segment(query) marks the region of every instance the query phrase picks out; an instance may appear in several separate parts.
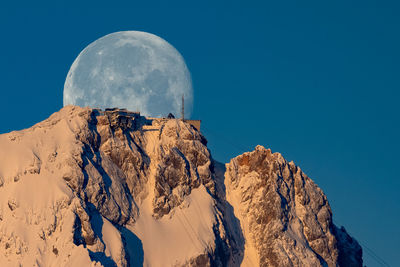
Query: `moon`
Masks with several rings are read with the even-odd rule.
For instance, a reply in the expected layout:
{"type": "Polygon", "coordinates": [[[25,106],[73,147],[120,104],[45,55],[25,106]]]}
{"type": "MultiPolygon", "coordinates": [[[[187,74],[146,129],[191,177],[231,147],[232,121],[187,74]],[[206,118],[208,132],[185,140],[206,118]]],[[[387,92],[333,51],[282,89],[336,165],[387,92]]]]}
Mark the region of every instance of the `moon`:
{"type": "Polygon", "coordinates": [[[193,104],[193,87],[190,73],[182,56],[173,46],[163,39],[153,34],[137,31],[122,31],[109,34],[88,45],[77,57],[70,68],[64,85],[63,102],[64,106],[71,105],[104,109],[113,107],[126,108],[131,111],[138,111],[145,116],[158,117],[164,117],[170,113],[177,115],[181,113],[182,95],[184,95],[185,103],[185,117],[190,117],[193,104]]]}

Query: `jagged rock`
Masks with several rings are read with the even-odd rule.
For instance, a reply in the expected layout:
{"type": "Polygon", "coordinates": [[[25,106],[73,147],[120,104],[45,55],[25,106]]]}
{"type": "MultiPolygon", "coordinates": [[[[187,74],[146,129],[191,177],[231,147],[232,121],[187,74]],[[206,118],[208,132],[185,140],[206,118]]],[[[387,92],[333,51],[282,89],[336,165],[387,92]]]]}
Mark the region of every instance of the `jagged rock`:
{"type": "Polygon", "coordinates": [[[8,206],[11,211],[14,211],[18,206],[18,204],[16,199],[12,199],[8,200],[8,206]]]}
{"type": "Polygon", "coordinates": [[[334,230],[335,236],[337,240],[337,244],[339,252],[339,256],[338,260],[339,266],[360,266],[363,261],[362,258],[362,249],[358,242],[354,239],[348,234],[343,226],[339,228],[334,225],[334,230]]]}
{"type": "Polygon", "coordinates": [[[309,178],[292,162],[288,162],[278,153],[273,153],[261,146],[257,146],[255,151],[246,153],[231,160],[227,167],[226,177],[227,199],[233,206],[242,228],[246,242],[244,253],[244,263],[248,265],[271,266],[362,266],[361,257],[355,257],[356,260],[347,260],[345,255],[359,254],[361,249],[357,242],[345,233],[339,234],[332,222],[332,213],[326,197],[320,188],[309,178]],[[344,239],[341,235],[346,235],[349,246],[337,245],[344,239]]]}

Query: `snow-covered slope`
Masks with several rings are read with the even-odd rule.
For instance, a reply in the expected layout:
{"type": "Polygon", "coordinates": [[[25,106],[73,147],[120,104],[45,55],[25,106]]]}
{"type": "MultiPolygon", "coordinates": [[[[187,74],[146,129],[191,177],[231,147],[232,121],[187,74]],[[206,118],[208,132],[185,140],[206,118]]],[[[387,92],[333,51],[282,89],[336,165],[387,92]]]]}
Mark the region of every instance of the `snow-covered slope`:
{"type": "Polygon", "coordinates": [[[0,135],[0,256],[0,266],[250,266],[291,266],[314,266],[327,264],[331,266],[361,266],[361,250],[356,242],[342,230],[336,228],[332,223],[329,205],[321,190],[294,165],[260,147],[256,151],[237,157],[228,164],[226,174],[224,166],[212,160],[205,138],[194,128],[181,120],[144,118],[132,113],[121,111],[102,111],[68,105],[48,119],[26,130],[0,135]],[[252,161],[253,153],[265,155],[260,160],[252,161]]]}

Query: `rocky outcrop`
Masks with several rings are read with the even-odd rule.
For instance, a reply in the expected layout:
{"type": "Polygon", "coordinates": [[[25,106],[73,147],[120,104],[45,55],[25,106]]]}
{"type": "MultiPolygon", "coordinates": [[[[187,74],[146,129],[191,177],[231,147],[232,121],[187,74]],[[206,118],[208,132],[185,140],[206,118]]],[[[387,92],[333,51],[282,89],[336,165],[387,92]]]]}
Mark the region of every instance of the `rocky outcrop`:
{"type": "Polygon", "coordinates": [[[332,222],[332,212],[326,197],[318,186],[309,178],[292,162],[288,162],[278,153],[273,153],[261,146],[257,146],[255,151],[246,153],[231,160],[227,167],[225,177],[227,200],[232,204],[235,211],[235,215],[239,218],[246,242],[244,254],[244,263],[249,265],[270,266],[362,266],[361,253],[361,247],[343,230],[339,230],[332,222]]]}
{"type": "Polygon", "coordinates": [[[0,135],[0,255],[0,265],[55,266],[81,266],[92,265],[115,266],[299,266],[359,266],[361,262],[361,248],[345,231],[334,226],[328,201],[322,191],[293,163],[287,163],[280,154],[259,147],[234,159],[226,167],[212,159],[205,137],[189,124],[177,119],[159,119],[145,118],[136,113],[115,109],[107,111],[67,106],[47,119],[26,130],[0,135]]]}
{"type": "Polygon", "coordinates": [[[155,176],[155,193],[153,205],[154,209],[154,216],[160,217],[170,212],[170,210],[182,203],[185,197],[190,194],[193,189],[197,188],[202,184],[206,186],[211,192],[214,192],[214,184],[210,167],[211,161],[211,157],[206,145],[206,140],[201,134],[188,124],[181,121],[173,119],[166,122],[162,128],[159,135],[160,145],[158,148],[158,164],[155,176]]]}

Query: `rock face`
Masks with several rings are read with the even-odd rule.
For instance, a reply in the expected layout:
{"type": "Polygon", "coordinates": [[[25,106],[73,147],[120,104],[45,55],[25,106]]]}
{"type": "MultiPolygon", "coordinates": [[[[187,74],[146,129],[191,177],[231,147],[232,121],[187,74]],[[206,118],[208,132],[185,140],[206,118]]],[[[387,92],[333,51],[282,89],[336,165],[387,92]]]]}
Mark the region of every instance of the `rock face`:
{"type": "Polygon", "coordinates": [[[7,266],[143,266],[362,266],[361,247],[344,230],[333,225],[331,211],[325,195],[294,163],[288,163],[277,153],[273,154],[262,147],[233,159],[226,167],[212,160],[205,137],[189,124],[176,119],[155,119],[142,117],[138,114],[119,110],[105,111],[68,106],[53,115],[48,119],[26,130],[0,135],[0,255],[0,266],[7,266]]]}
{"type": "Polygon", "coordinates": [[[362,266],[362,257],[361,247],[342,229],[337,229],[332,222],[332,212],[326,197],[320,188],[309,178],[292,162],[288,162],[278,153],[273,153],[261,146],[257,146],[255,151],[246,153],[235,158],[228,164],[225,176],[227,199],[234,207],[235,214],[240,220],[246,242],[245,247],[243,264],[253,266],[362,266]]]}

